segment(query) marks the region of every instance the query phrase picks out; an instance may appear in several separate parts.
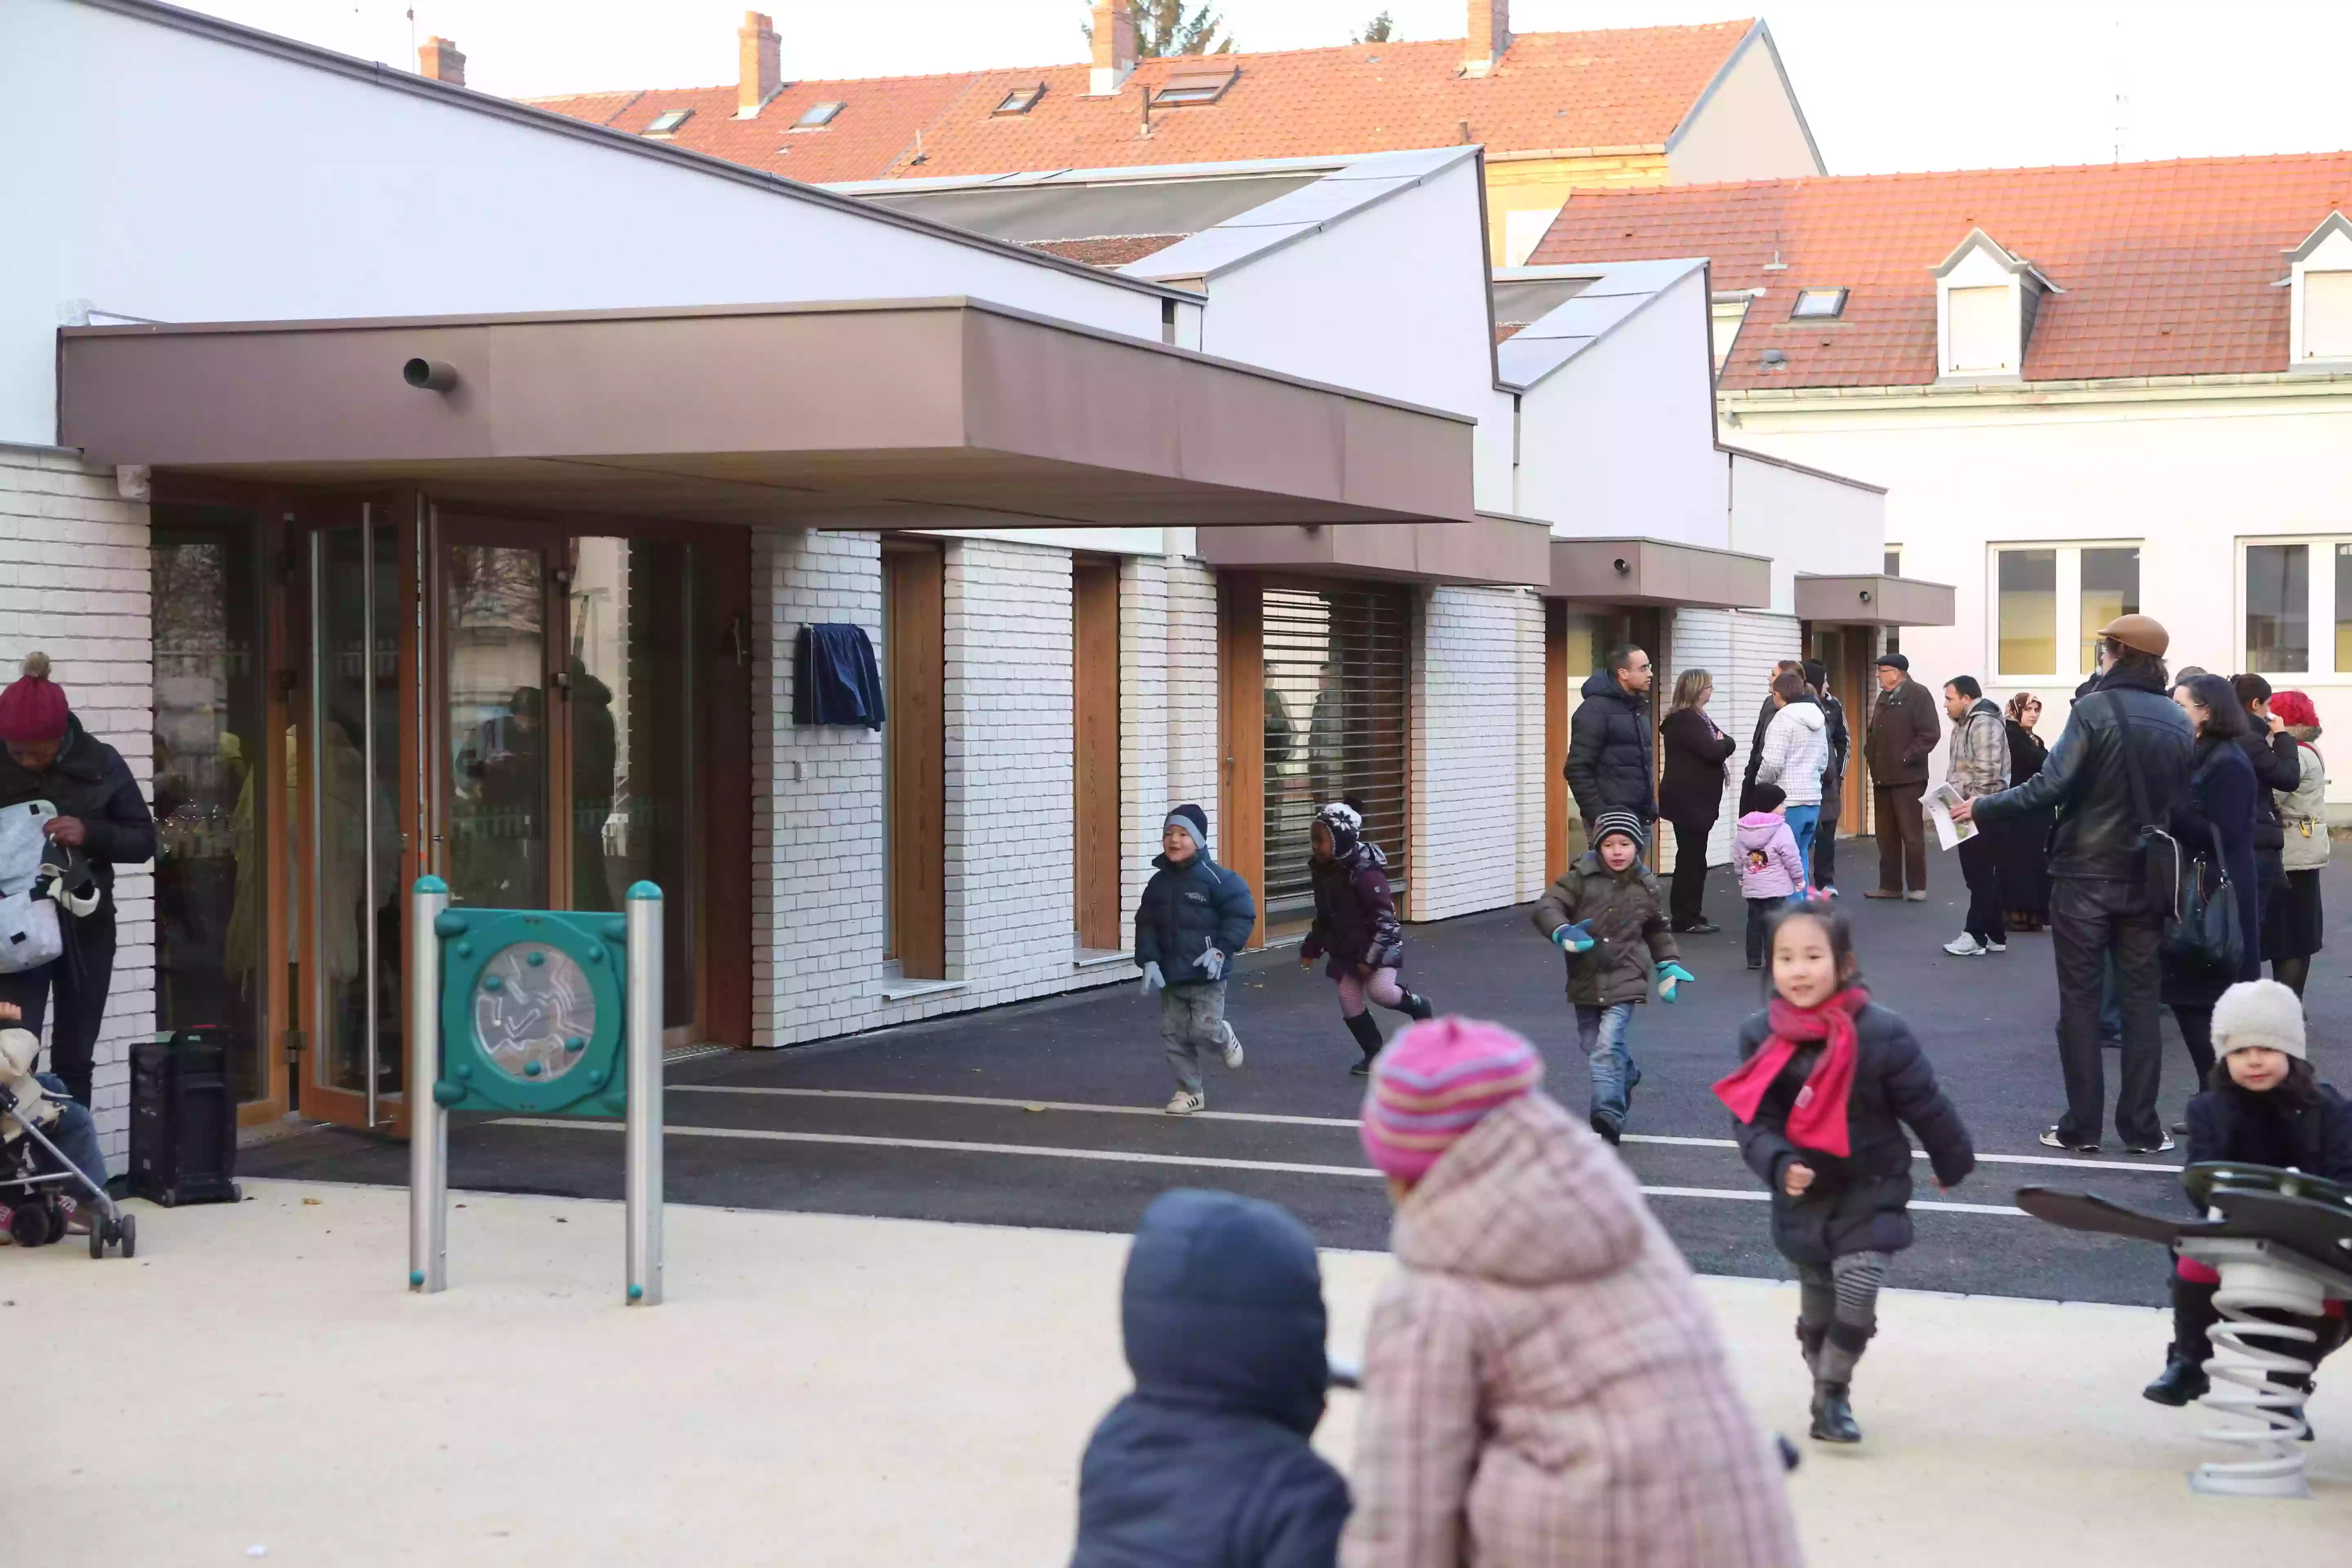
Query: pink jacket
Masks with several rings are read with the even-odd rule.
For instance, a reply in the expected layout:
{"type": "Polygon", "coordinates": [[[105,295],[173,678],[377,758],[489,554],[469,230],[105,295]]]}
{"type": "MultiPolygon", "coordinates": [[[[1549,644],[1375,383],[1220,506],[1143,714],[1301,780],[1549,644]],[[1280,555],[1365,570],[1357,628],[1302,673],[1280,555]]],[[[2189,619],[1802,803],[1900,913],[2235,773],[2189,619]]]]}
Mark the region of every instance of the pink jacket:
{"type": "Polygon", "coordinates": [[[1379,1295],[1369,1333],[1352,1486],[1356,1505],[1341,1543],[1341,1568],[1791,1568],[1801,1561],[1778,1457],[1737,1393],[1713,1320],[1686,1264],[1649,1211],[1622,1163],[1577,1118],[1538,1090],[1496,1110],[1450,1148],[1398,1209],[1391,1241],[1402,1268],[1379,1295]]]}
{"type": "Polygon", "coordinates": [[[1745,899],[1779,899],[1806,889],[1804,862],[1784,816],[1769,812],[1752,812],[1739,817],[1735,835],[1735,861],[1738,868],[1741,894],[1745,899]]]}

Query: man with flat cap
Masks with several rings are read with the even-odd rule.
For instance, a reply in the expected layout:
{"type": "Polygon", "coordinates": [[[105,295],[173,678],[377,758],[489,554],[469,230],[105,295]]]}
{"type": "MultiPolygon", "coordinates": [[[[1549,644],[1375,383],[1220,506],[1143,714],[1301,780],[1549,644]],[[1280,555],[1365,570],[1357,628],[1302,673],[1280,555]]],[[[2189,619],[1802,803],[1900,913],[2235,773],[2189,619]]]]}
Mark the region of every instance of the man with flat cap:
{"type": "Polygon", "coordinates": [[[1909,679],[1907,657],[1889,650],[1875,659],[1879,692],[1872,705],[1864,749],[1873,784],[1874,822],[1880,860],[1878,887],[1865,898],[1926,900],[1927,858],[1922,800],[1928,779],[1929,763],[1940,736],[1937,701],[1924,687],[1909,679]]]}
{"type": "Polygon", "coordinates": [[[2086,1153],[2098,1152],[2103,1131],[2104,1087],[2099,1023],[2103,965],[2112,952],[2123,1026],[2116,1131],[2129,1153],[2155,1153],[2172,1147],[2156,1109],[2159,1077],[2160,941],[2168,909],[2151,889],[2151,857],[2159,880],[2168,873],[2169,847],[2143,830],[2165,827],[2189,794],[2193,738],[2187,718],[2170,698],[2163,659],[2169,634],[2152,617],[2130,614],[2109,622],[2099,634],[2095,683],[2076,703],[2042,772],[2019,786],[1957,804],[1953,818],[1990,826],[2054,806],[2057,822],[2050,844],[2050,929],[2060,994],[2059,1043],[2068,1109],[2057,1123],[2038,1134],[2044,1145],[2086,1153]]]}

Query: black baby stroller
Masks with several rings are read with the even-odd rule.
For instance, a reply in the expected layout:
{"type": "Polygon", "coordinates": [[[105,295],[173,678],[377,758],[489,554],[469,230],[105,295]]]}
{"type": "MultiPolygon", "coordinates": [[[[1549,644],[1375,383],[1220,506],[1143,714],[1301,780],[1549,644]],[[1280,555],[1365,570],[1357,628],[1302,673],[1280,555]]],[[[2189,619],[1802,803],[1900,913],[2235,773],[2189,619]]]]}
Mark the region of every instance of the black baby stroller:
{"type": "Polygon", "coordinates": [[[136,1236],[135,1216],[121,1211],[105,1190],[66,1159],[46,1134],[43,1123],[56,1115],[57,1108],[45,1098],[29,1107],[21,1102],[15,1088],[26,1080],[0,1081],[0,1202],[5,1202],[8,1231],[18,1247],[36,1247],[63,1239],[68,1233],[68,1214],[61,1198],[74,1193],[76,1207],[94,1207],[88,1237],[91,1258],[102,1258],[111,1244],[124,1259],[135,1256],[136,1236]]]}

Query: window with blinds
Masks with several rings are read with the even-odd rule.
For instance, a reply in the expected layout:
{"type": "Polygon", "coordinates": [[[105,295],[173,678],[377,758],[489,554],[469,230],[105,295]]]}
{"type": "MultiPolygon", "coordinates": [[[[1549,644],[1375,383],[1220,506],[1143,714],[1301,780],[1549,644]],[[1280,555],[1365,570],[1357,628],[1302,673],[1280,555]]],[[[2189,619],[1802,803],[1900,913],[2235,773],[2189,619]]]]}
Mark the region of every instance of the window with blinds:
{"type": "Polygon", "coordinates": [[[1309,870],[1311,822],[1321,804],[1353,799],[1364,816],[1364,837],[1385,850],[1391,883],[1402,892],[1407,879],[1407,786],[1411,603],[1408,592],[1373,584],[1336,584],[1265,588],[1263,595],[1265,711],[1265,842],[1262,897],[1269,926],[1310,919],[1313,906],[1309,870]]]}

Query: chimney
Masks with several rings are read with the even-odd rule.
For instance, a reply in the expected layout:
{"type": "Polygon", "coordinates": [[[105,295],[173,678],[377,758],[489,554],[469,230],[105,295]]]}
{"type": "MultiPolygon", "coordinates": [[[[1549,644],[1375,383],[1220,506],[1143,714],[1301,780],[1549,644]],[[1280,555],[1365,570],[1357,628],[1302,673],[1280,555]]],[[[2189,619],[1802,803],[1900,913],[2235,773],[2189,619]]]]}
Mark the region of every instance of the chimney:
{"type": "Polygon", "coordinates": [[[1092,95],[1104,96],[1117,93],[1135,69],[1137,58],[1137,32],[1130,0],[1099,0],[1092,11],[1092,66],[1089,90],[1092,95]]]}
{"type": "Polygon", "coordinates": [[[1509,22],[1509,0],[1468,0],[1464,74],[1475,78],[1488,75],[1508,49],[1512,37],[1509,22]]]}
{"type": "Polygon", "coordinates": [[[746,11],[743,26],[739,30],[739,107],[736,119],[752,119],[781,89],[780,39],[768,15],[746,11]]]}
{"type": "Polygon", "coordinates": [[[466,86],[465,66],[466,58],[449,39],[436,36],[430,37],[418,50],[418,68],[420,76],[459,87],[466,86]]]}

